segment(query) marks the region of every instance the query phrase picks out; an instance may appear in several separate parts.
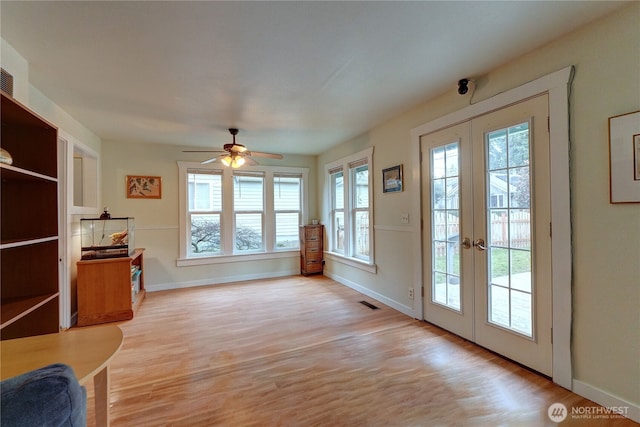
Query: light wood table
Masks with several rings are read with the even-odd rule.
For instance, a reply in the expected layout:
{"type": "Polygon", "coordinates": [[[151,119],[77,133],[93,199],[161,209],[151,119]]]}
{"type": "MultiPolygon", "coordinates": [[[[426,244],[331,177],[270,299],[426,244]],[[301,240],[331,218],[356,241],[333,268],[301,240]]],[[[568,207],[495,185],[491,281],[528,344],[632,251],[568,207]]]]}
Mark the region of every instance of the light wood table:
{"type": "Polygon", "coordinates": [[[114,325],[108,325],[69,330],[59,333],[8,340],[0,342],[0,379],[10,378],[54,363],[63,363],[69,365],[82,385],[93,379],[95,394],[95,413],[97,426],[109,426],[109,391],[110,387],[109,372],[109,365],[112,358],[121,347],[123,342],[123,335],[121,329],[114,325]]]}

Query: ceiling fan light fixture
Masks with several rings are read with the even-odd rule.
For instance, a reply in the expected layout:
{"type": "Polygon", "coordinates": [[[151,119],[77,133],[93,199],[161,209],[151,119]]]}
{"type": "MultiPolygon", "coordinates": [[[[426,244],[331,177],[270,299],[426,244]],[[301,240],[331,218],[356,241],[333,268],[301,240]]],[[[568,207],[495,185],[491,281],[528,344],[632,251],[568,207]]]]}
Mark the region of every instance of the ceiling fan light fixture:
{"type": "Polygon", "coordinates": [[[244,165],[245,161],[244,157],[240,156],[235,156],[235,158],[231,165],[233,168],[237,168],[243,165],[244,165]]]}
{"type": "Polygon", "coordinates": [[[228,167],[232,162],[233,160],[231,156],[230,155],[226,155],[228,156],[222,158],[221,161],[221,162],[223,165],[228,167]]]}

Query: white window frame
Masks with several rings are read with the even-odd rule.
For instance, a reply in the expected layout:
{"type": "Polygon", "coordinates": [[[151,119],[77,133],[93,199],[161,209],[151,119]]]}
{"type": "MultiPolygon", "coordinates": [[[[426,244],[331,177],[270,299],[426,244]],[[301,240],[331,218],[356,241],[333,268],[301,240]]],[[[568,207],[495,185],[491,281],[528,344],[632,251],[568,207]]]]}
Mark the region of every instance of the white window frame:
{"type": "MultiPolygon", "coordinates": [[[[220,210],[214,210],[213,205],[210,200],[209,207],[206,209],[196,209],[196,203],[194,200],[194,207],[193,211],[189,211],[188,201],[187,197],[186,218],[190,227],[194,215],[210,214],[219,215],[220,219],[221,229],[224,225],[223,211],[222,207],[225,203],[221,203],[220,210]]],[[[220,176],[221,182],[223,178],[222,174],[215,170],[201,168],[197,169],[203,173],[201,174],[207,174],[209,171],[211,176],[220,176]]],[[[189,239],[187,239],[187,253],[191,253],[190,258],[202,257],[204,255],[195,255],[189,250],[190,244],[189,239]]],[[[224,241],[226,234],[222,228],[220,231],[222,241],[224,241]]],[[[193,173],[194,169],[189,168],[185,173],[186,178],[190,172],[193,173]]],[[[211,183],[206,183],[209,188],[209,194],[211,191],[211,183]]],[[[194,187],[194,197],[197,193],[197,189],[195,184],[194,187]]],[[[188,226],[187,230],[188,234],[187,238],[189,238],[191,233],[188,226]]],[[[187,187],[186,192],[188,196],[188,187],[189,183],[187,178],[187,187]]],[[[206,256],[211,256],[214,254],[207,254],[206,256]]],[[[221,252],[223,249],[221,243],[221,252]]]]}
{"type": "Polygon", "coordinates": [[[275,215],[273,198],[274,186],[274,174],[281,174],[300,175],[302,179],[301,198],[301,225],[308,222],[308,180],[309,168],[270,166],[253,166],[246,171],[264,172],[264,178],[265,208],[263,250],[259,252],[245,253],[232,253],[235,244],[233,199],[233,169],[219,165],[203,165],[197,162],[178,161],[179,179],[179,257],[177,261],[177,267],[244,261],[285,258],[299,254],[299,249],[275,250],[275,215]],[[221,232],[223,240],[222,244],[225,249],[222,254],[194,257],[188,255],[189,235],[190,223],[188,217],[188,193],[187,172],[192,169],[219,171],[222,173],[222,215],[221,222],[224,228],[221,232]]]}
{"type": "MultiPolygon", "coordinates": [[[[274,205],[272,209],[274,213],[274,220],[273,224],[274,228],[273,236],[274,238],[273,247],[275,252],[290,251],[290,248],[277,248],[277,234],[276,221],[278,213],[296,213],[298,217],[298,224],[304,224],[302,217],[303,207],[303,190],[305,182],[304,177],[298,173],[293,174],[291,173],[276,172],[273,173],[273,179],[271,185],[272,190],[275,193],[275,178],[300,178],[300,193],[299,208],[298,210],[284,209],[275,209],[275,195],[271,199],[274,205]]],[[[299,241],[297,249],[299,251],[299,241]]]]}
{"type": "Polygon", "coordinates": [[[327,226],[328,249],[326,253],[328,259],[359,268],[372,273],[376,273],[374,246],[374,232],[373,220],[374,216],[373,197],[373,146],[361,151],[329,163],[325,165],[325,179],[329,200],[326,216],[329,220],[327,226]],[[355,256],[354,235],[353,225],[355,188],[352,184],[353,178],[352,169],[365,163],[368,165],[369,227],[369,259],[367,260],[355,256]],[[335,234],[333,218],[334,204],[332,174],[341,169],[343,174],[344,198],[344,253],[336,252],[334,238],[335,234]]]}
{"type": "MultiPolygon", "coordinates": [[[[233,180],[233,190],[235,195],[236,186],[239,182],[242,176],[249,177],[257,177],[262,179],[262,202],[261,209],[243,210],[239,210],[235,203],[235,198],[234,196],[233,215],[233,245],[229,248],[229,252],[236,254],[258,253],[265,252],[267,248],[265,240],[266,234],[265,227],[266,221],[266,187],[267,183],[265,174],[261,172],[256,172],[253,168],[251,171],[235,169],[237,170],[232,170],[233,178],[238,177],[238,181],[233,180]],[[237,243],[236,241],[237,219],[238,215],[242,215],[244,214],[256,214],[260,215],[261,227],[261,248],[253,250],[249,250],[238,252],[236,247],[237,243]]],[[[274,222],[275,220],[275,213],[274,215],[274,222]]]]}

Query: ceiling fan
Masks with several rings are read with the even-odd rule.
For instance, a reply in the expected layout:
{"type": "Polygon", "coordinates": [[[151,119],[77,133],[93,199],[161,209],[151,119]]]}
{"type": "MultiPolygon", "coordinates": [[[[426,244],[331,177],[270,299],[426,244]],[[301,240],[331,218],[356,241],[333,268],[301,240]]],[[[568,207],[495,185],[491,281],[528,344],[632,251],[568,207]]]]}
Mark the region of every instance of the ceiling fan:
{"type": "Polygon", "coordinates": [[[261,157],[277,159],[281,159],[284,157],[280,154],[268,153],[248,150],[244,145],[236,143],[236,136],[238,133],[238,128],[230,128],[229,131],[233,138],[233,142],[230,144],[224,144],[223,149],[211,150],[186,150],[182,152],[209,152],[218,153],[217,155],[201,162],[201,164],[206,164],[214,162],[218,160],[226,166],[230,166],[233,168],[237,168],[245,164],[250,165],[257,165],[258,163],[250,157],[261,157]]]}

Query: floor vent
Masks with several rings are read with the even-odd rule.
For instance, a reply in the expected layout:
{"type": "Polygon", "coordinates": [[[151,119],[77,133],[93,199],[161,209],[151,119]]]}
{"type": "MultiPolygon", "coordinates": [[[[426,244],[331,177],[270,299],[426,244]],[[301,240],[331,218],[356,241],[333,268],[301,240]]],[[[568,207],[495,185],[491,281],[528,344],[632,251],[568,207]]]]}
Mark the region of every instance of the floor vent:
{"type": "Polygon", "coordinates": [[[373,310],[378,309],[380,308],[366,301],[360,301],[360,303],[368,307],[373,310]]]}
{"type": "Polygon", "coordinates": [[[3,69],[0,68],[0,89],[4,92],[12,97],[13,97],[13,76],[3,69]]]}

